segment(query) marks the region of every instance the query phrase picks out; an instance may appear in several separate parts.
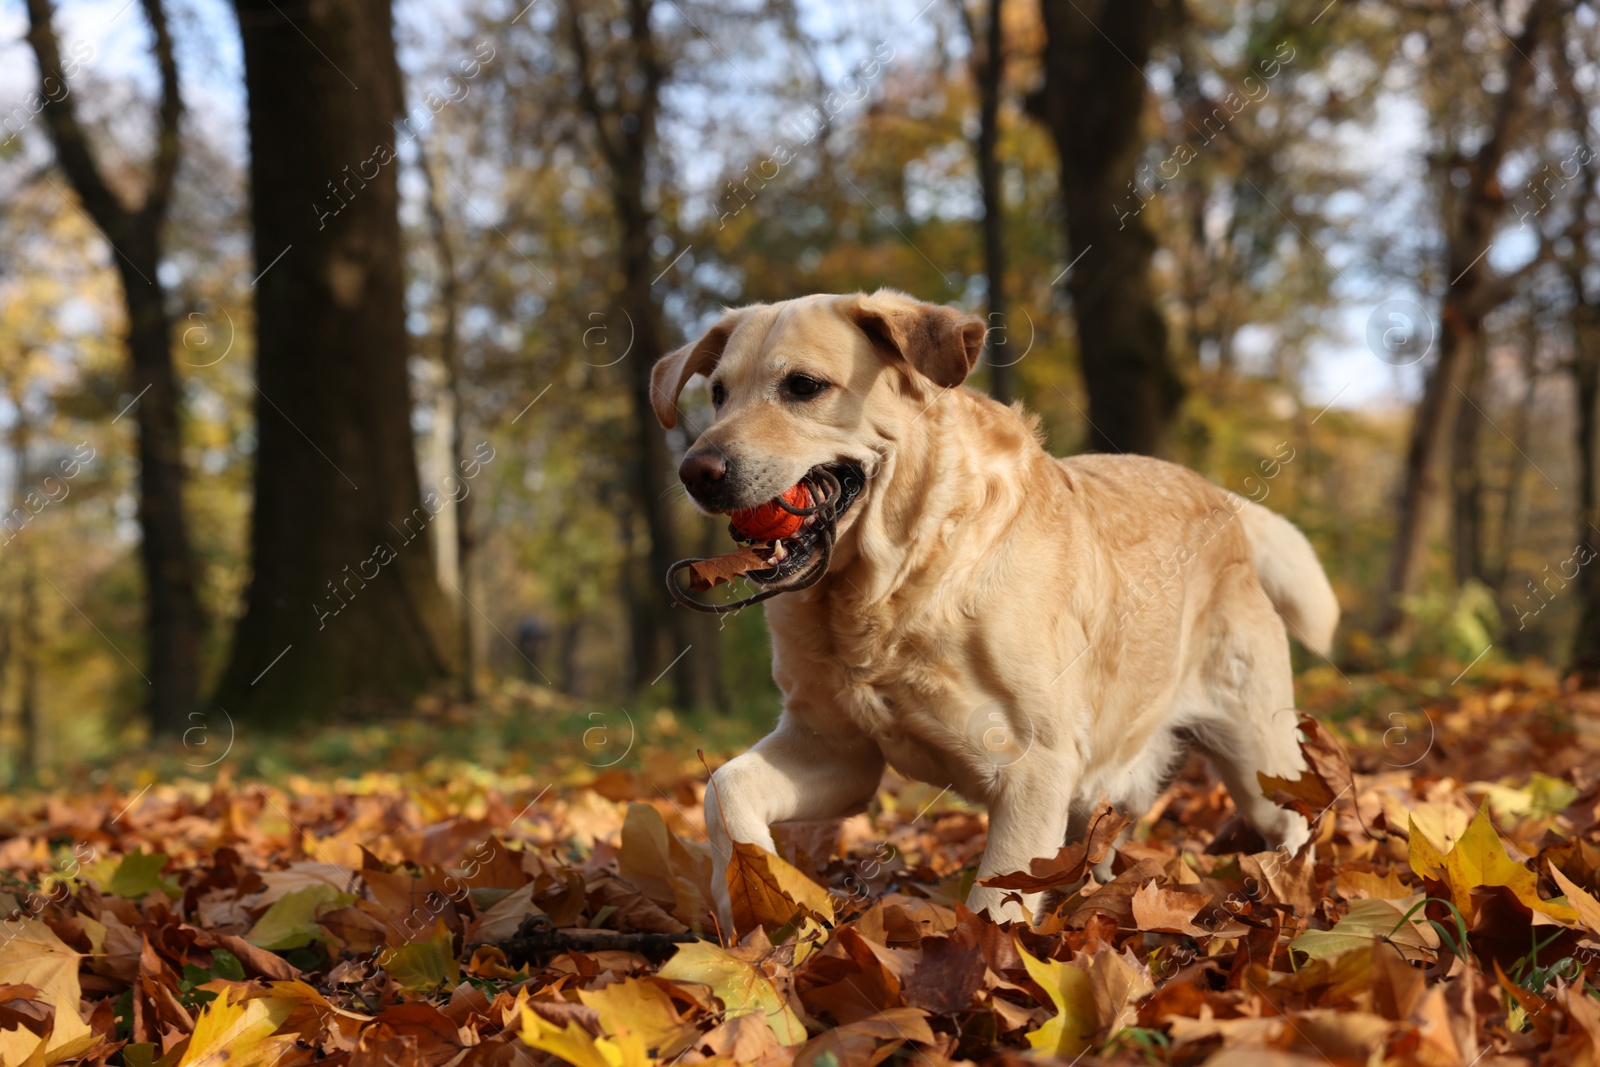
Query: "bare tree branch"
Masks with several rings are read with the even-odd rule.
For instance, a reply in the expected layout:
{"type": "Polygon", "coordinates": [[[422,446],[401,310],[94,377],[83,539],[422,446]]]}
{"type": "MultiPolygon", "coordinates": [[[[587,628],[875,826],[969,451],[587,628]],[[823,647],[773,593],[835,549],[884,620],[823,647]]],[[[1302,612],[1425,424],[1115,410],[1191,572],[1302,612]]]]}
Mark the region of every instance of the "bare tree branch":
{"type": "Polygon", "coordinates": [[[115,243],[125,232],[130,218],[127,208],[108,187],[76,114],[74,97],[70,92],[58,95],[64,77],[59,43],[53,27],[54,6],[52,0],[26,0],[30,24],[28,39],[38,62],[40,91],[50,102],[43,110],[55,144],[58,159],[92,219],[115,243]],[[58,88],[50,89],[53,80],[58,88]]]}
{"type": "Polygon", "coordinates": [[[623,164],[622,151],[612,141],[607,131],[605,121],[607,113],[600,103],[593,81],[593,58],[574,0],[567,0],[562,8],[575,61],[580,103],[592,119],[600,150],[608,165],[614,170],[623,164]]]}
{"type": "Polygon", "coordinates": [[[141,212],[148,222],[158,225],[164,220],[181,156],[180,125],[182,106],[177,66],[174,58],[173,45],[161,0],[141,0],[146,17],[152,28],[154,37],[153,52],[159,69],[162,87],[157,116],[158,122],[155,153],[149,189],[141,212]]]}

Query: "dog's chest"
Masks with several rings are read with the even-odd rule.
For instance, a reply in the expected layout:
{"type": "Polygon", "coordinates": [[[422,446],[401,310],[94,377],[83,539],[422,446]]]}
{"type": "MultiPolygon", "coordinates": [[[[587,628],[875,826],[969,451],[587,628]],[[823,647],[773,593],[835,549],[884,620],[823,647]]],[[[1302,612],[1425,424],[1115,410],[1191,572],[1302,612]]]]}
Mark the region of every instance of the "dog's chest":
{"type": "Polygon", "coordinates": [[[904,777],[954,789],[968,796],[983,793],[988,776],[974,754],[986,730],[993,741],[998,713],[972,690],[959,663],[942,658],[937,640],[908,628],[855,643],[840,641],[837,672],[832,679],[835,706],[847,717],[851,725],[876,743],[888,764],[904,777]]]}
{"type": "Polygon", "coordinates": [[[1027,745],[996,705],[979,690],[961,651],[966,646],[960,620],[910,616],[882,603],[869,605],[854,598],[830,597],[823,601],[781,603],[768,609],[776,657],[776,675],[790,709],[820,733],[834,728],[858,733],[876,744],[890,766],[904,777],[954,789],[972,799],[982,799],[993,781],[993,764],[1019,755],[1027,745]]]}

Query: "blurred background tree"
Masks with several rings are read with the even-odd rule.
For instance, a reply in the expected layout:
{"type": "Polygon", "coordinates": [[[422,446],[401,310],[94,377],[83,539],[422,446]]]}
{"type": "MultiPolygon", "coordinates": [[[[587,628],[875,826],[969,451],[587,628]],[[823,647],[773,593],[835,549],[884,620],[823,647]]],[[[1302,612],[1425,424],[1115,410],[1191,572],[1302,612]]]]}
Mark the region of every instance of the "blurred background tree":
{"type": "Polygon", "coordinates": [[[990,316],[990,345],[971,384],[1037,411],[1058,454],[1093,448],[1157,452],[1289,515],[1317,542],[1347,611],[1336,667],[1345,672],[1395,666],[1448,679],[1478,657],[1545,657],[1600,680],[1600,444],[1600,239],[1593,129],[1600,44],[1589,4],[1179,2],[727,3],[722,0],[314,4],[143,0],[128,14],[70,0],[6,11],[12,63],[1,64],[0,433],[0,737],[9,778],[51,774],[225,714],[260,728],[406,713],[420,699],[483,706],[513,692],[589,707],[691,710],[762,723],[777,711],[759,613],[709,620],[670,607],[660,583],[667,563],[726,545],[724,526],[696,514],[675,483],[677,458],[710,416],[704,389],[684,393],[680,428],[662,434],[645,400],[651,363],[734,304],[888,285],[990,316]]]}

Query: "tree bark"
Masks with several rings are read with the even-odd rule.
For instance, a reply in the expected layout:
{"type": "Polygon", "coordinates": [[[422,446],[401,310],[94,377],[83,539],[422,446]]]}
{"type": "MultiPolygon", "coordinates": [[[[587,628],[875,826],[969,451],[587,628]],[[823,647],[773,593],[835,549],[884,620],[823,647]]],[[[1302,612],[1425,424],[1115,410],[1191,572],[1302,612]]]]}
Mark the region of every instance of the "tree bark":
{"type": "Polygon", "coordinates": [[[662,584],[669,568],[680,558],[673,509],[676,464],[653,414],[650,398],[650,371],[666,350],[660,311],[651,290],[659,269],[651,254],[653,214],[646,201],[647,169],[655,149],[659,93],[668,69],[650,25],[652,0],[627,0],[622,18],[629,38],[608,64],[618,89],[615,104],[602,104],[597,86],[601,57],[593,50],[576,3],[568,0],[563,14],[577,69],[579,99],[609,173],[611,198],[619,233],[620,300],[632,323],[635,344],[621,366],[632,403],[634,437],[630,471],[636,510],[645,520],[649,544],[631,563],[629,605],[633,643],[633,683],[638,689],[653,685],[664,670],[671,669],[677,701],[688,707],[718,707],[723,704],[719,690],[714,626],[667,602],[662,584]]]}
{"type": "Polygon", "coordinates": [[[979,126],[974,149],[984,211],[981,226],[986,277],[988,333],[983,357],[988,364],[991,397],[1008,405],[1016,398],[1015,356],[1011,355],[1004,276],[1004,226],[1001,172],[998,157],[1000,95],[1004,71],[1002,0],[989,0],[985,29],[981,38],[964,0],[958,0],[957,6],[971,46],[973,75],[979,98],[979,126]]]}
{"type": "Polygon", "coordinates": [[[251,524],[252,577],[218,700],[238,717],[278,721],[348,709],[393,710],[451,672],[449,626],[426,537],[442,499],[420,494],[411,427],[395,143],[415,134],[408,123],[396,128],[403,100],[388,0],[352,0],[336,5],[268,0],[237,0],[248,94],[258,347],[255,498],[251,524]]]}
{"type": "MultiPolygon", "coordinates": [[[[1452,552],[1456,584],[1459,588],[1474,580],[1488,582],[1484,555],[1483,484],[1479,445],[1481,418],[1457,418],[1450,452],[1452,456],[1453,548],[1452,552]]],[[[1483,381],[1486,370],[1486,340],[1480,332],[1469,361],[1464,393],[1481,407],[1483,381]]]]}
{"type": "Polygon", "coordinates": [[[63,72],[63,61],[52,25],[52,0],[28,0],[29,40],[40,67],[41,93],[52,99],[44,111],[59,162],[91,218],[111,244],[127,311],[131,371],[129,384],[138,425],[140,556],[146,585],[148,702],[146,711],[154,733],[173,737],[188,728],[199,697],[202,642],[205,630],[184,503],[180,387],[171,358],[171,323],[158,271],[163,254],[163,230],[179,159],[181,103],[173,46],[160,0],[140,0],[152,32],[162,91],[156,117],[156,147],[144,201],[137,209],[128,206],[110,189],[77,118],[72,94],[51,93],[48,86],[63,72]]]}
{"type": "Polygon", "coordinates": [[[1545,36],[1557,7],[1555,0],[1534,0],[1526,13],[1523,27],[1506,58],[1505,85],[1500,94],[1490,135],[1472,156],[1447,169],[1443,179],[1449,183],[1451,170],[1465,169],[1468,182],[1453,201],[1460,205],[1443,221],[1448,245],[1445,266],[1450,278],[1442,306],[1437,360],[1428,375],[1408,446],[1384,604],[1377,632],[1403,645],[1409,637],[1410,614],[1405,601],[1415,592],[1426,553],[1429,522],[1440,495],[1439,467],[1461,406],[1463,366],[1476,343],[1484,315],[1512,294],[1504,279],[1494,277],[1483,261],[1500,219],[1505,197],[1498,180],[1500,166],[1519,134],[1528,93],[1537,72],[1531,58],[1545,36]]]}
{"type": "MultiPolygon", "coordinates": [[[[7,784],[13,786],[36,776],[38,769],[35,730],[38,725],[36,693],[38,646],[37,555],[25,540],[7,553],[16,563],[18,593],[14,614],[0,615],[0,724],[13,747],[8,755],[7,784]],[[16,701],[8,700],[7,676],[14,657],[17,670],[16,701]]],[[[21,500],[34,482],[28,461],[32,432],[24,401],[23,383],[16,377],[8,377],[6,394],[16,414],[7,442],[12,453],[13,505],[21,500]]]]}
{"type": "MultiPolygon", "coordinates": [[[[1511,467],[1501,502],[1495,554],[1484,568],[1485,581],[1498,597],[1504,592],[1513,552],[1520,538],[1524,519],[1528,477],[1527,464],[1517,463],[1511,467]]],[[[1536,361],[1541,332],[1534,311],[1530,309],[1526,319],[1526,333],[1522,354],[1522,366],[1526,389],[1518,406],[1510,437],[1514,448],[1522,456],[1530,451],[1530,436],[1540,372],[1536,361]]]]}
{"type": "MultiPolygon", "coordinates": [[[[439,357],[444,369],[451,408],[450,449],[458,474],[470,464],[466,434],[466,415],[459,338],[460,287],[453,244],[446,222],[444,200],[432,168],[431,155],[418,140],[418,159],[427,187],[427,207],[440,271],[439,302],[442,314],[439,342],[439,357]]],[[[478,665],[474,602],[476,583],[472,567],[476,545],[471,491],[455,502],[457,574],[457,629],[461,698],[469,702],[475,699],[478,665]]]]}
{"type": "Polygon", "coordinates": [[[1048,124],[1058,151],[1069,266],[1065,282],[1074,309],[1082,369],[1089,398],[1089,442],[1091,450],[1159,454],[1184,391],[1167,352],[1168,333],[1148,273],[1156,241],[1139,216],[1128,209],[1140,203],[1131,190],[1143,141],[1140,131],[1146,88],[1143,70],[1162,29],[1165,8],[1152,0],[1103,0],[1099,3],[1043,0],[1042,11],[1046,32],[1044,87],[1030,108],[1048,124]]]}
{"type": "MultiPolygon", "coordinates": [[[[1588,545],[1592,552],[1600,552],[1600,305],[1585,302],[1580,288],[1573,312],[1574,372],[1576,383],[1576,440],[1580,479],[1577,545],[1588,545]]],[[[1590,688],[1600,685],[1600,559],[1581,566],[1577,580],[1581,606],[1579,620],[1568,668],[1581,684],[1590,688]]],[[[1582,285],[1580,276],[1573,283],[1582,285]]]]}

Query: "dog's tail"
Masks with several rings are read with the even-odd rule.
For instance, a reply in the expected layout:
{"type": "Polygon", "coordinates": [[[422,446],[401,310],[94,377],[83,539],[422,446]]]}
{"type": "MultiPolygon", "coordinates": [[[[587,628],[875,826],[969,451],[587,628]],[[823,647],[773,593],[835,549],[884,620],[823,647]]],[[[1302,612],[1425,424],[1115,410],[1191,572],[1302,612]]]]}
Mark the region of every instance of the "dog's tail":
{"type": "Polygon", "coordinates": [[[1259,580],[1270,600],[1296,636],[1308,647],[1326,656],[1331,650],[1333,635],[1340,616],[1340,608],[1333,590],[1308,540],[1291,522],[1262,506],[1246,500],[1241,516],[1252,547],[1259,580]]]}

